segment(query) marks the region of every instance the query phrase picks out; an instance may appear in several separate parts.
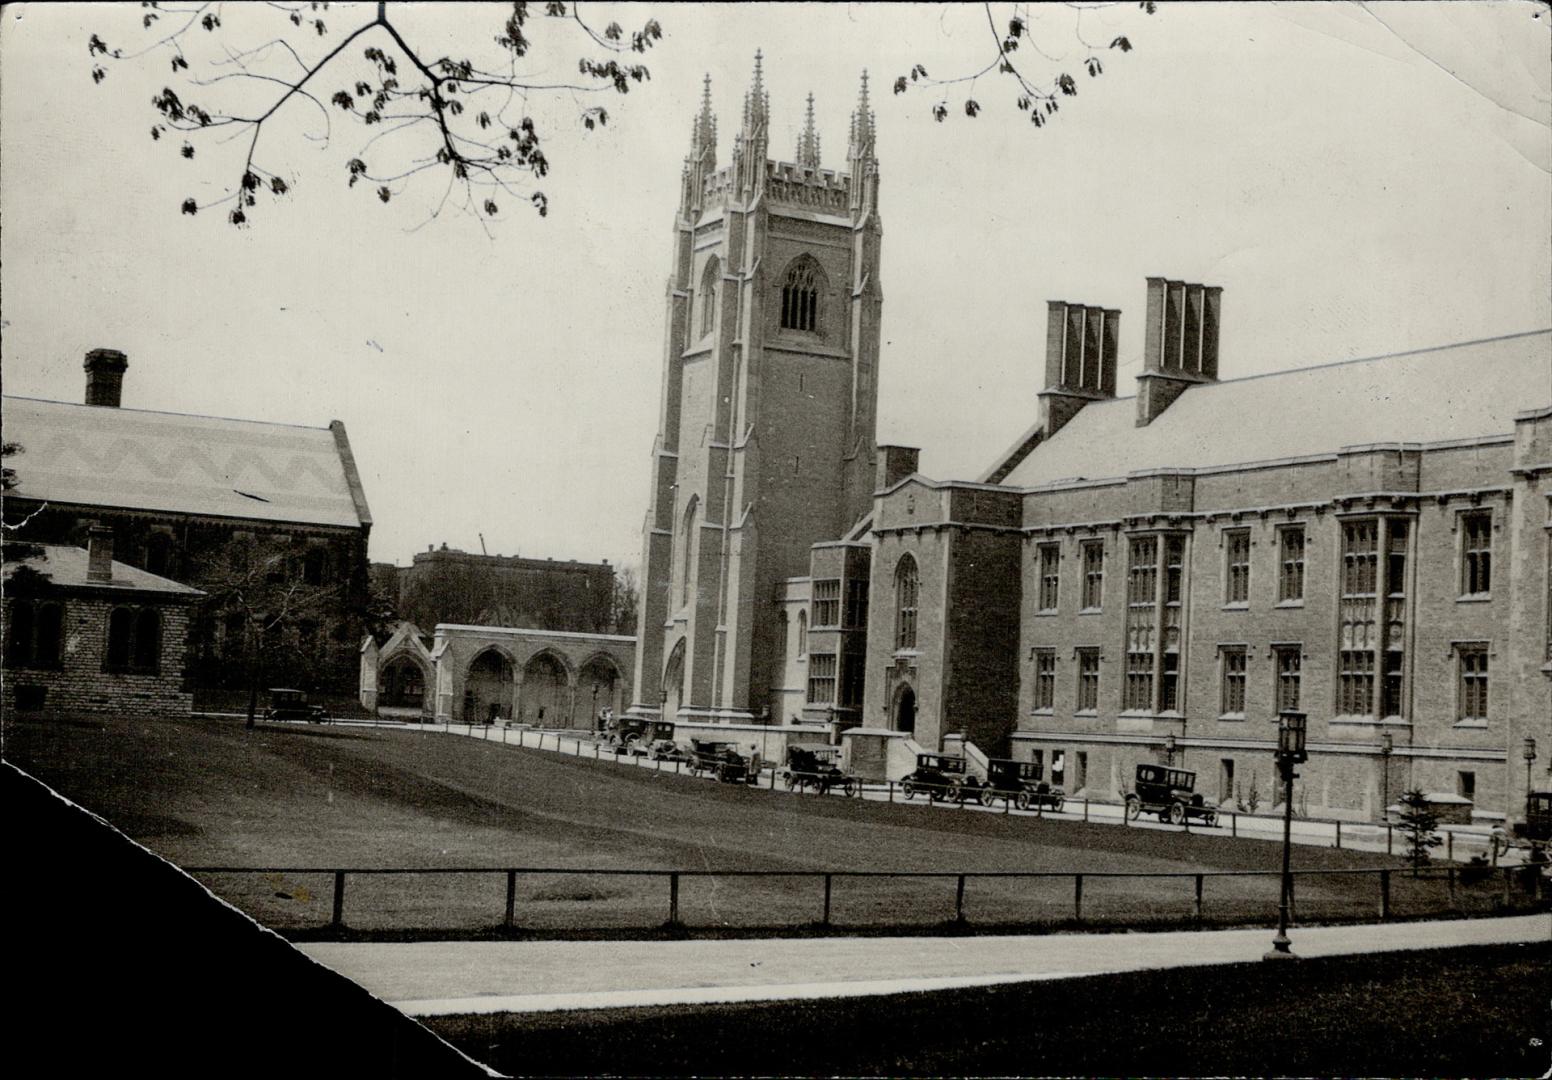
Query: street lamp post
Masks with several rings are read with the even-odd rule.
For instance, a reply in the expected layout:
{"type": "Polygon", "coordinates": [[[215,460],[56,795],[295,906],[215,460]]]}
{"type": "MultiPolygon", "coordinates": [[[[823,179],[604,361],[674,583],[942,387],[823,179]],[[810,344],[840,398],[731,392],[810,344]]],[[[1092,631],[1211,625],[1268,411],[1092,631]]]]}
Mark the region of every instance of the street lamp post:
{"type": "Polygon", "coordinates": [[[1537,758],[1536,740],[1530,736],[1525,736],[1522,754],[1525,763],[1526,775],[1526,788],[1527,822],[1529,819],[1529,812],[1532,783],[1532,767],[1537,758]]]}
{"type": "Polygon", "coordinates": [[[1307,760],[1306,743],[1307,716],[1301,712],[1286,710],[1279,714],[1278,741],[1275,753],[1276,762],[1284,784],[1284,819],[1281,888],[1278,931],[1273,940],[1273,948],[1262,957],[1266,960],[1295,958],[1290,947],[1291,943],[1288,936],[1289,900],[1291,889],[1291,827],[1293,782],[1296,777],[1295,766],[1307,760]]]}
{"type": "Polygon", "coordinates": [[[1174,759],[1176,748],[1176,739],[1173,733],[1167,733],[1164,738],[1164,749],[1166,756],[1166,766],[1173,767],[1174,759]]]}
{"type": "Polygon", "coordinates": [[[1382,799],[1381,814],[1382,820],[1388,820],[1388,785],[1389,759],[1393,752],[1393,736],[1387,732],[1381,734],[1379,751],[1382,761],[1382,799]]]}

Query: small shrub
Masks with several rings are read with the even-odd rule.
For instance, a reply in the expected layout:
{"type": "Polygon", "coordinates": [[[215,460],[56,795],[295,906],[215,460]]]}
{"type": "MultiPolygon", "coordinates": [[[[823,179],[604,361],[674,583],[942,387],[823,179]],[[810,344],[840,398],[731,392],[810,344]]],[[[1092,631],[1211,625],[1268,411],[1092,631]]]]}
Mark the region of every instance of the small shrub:
{"type": "Polygon", "coordinates": [[[1439,819],[1423,792],[1418,789],[1413,789],[1404,793],[1401,800],[1402,811],[1399,815],[1399,823],[1407,844],[1405,855],[1414,869],[1427,865],[1431,862],[1431,849],[1440,845],[1444,841],[1437,834],[1439,819]]]}

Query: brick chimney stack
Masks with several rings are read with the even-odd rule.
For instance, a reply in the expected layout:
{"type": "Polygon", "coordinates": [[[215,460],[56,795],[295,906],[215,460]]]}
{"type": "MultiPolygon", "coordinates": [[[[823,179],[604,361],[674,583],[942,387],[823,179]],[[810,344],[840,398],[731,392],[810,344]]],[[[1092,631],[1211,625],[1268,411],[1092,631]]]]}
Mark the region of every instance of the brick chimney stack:
{"type": "Polygon", "coordinates": [[[85,399],[87,405],[111,407],[120,407],[123,376],[127,366],[127,357],[122,351],[100,348],[87,351],[84,366],[87,376],[85,399]]]}
{"type": "Polygon", "coordinates": [[[1193,384],[1217,382],[1219,333],[1222,288],[1149,277],[1147,281],[1147,297],[1143,372],[1138,375],[1137,426],[1147,426],[1193,384]]]}
{"type": "Polygon", "coordinates": [[[1049,300],[1045,383],[1040,395],[1043,436],[1050,438],[1090,401],[1113,398],[1115,394],[1120,310],[1049,300]]]}
{"type": "Polygon", "coordinates": [[[113,538],[113,529],[94,522],[88,529],[88,541],[87,548],[88,556],[87,579],[89,583],[107,584],[112,582],[113,538]]]}

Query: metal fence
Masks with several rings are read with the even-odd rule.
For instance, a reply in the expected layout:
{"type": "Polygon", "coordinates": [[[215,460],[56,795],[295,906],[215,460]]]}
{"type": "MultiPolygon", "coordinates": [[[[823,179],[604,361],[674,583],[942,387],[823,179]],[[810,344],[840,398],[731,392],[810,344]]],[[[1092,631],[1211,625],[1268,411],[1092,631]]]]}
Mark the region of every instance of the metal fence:
{"type": "MultiPolygon", "coordinates": [[[[414,905],[405,902],[410,877],[435,883],[419,909],[433,914],[461,906],[466,929],[495,923],[493,886],[504,883],[505,902],[499,926],[503,932],[597,930],[587,890],[553,890],[544,919],[526,920],[519,899],[519,882],[541,879],[628,879],[637,888],[625,909],[638,919],[615,930],[739,929],[725,917],[736,912],[753,914],[744,927],[868,931],[910,926],[894,907],[908,897],[917,908],[916,925],[993,928],[1009,926],[1204,925],[1258,925],[1275,917],[1279,871],[904,871],[640,869],[547,867],[356,868],[189,867],[200,878],[260,878],[258,893],[233,888],[238,906],[251,907],[263,894],[263,880],[322,878],[332,883],[329,922],[295,925],[291,929],[325,929],[338,933],[361,926],[346,920],[348,883],[373,887],[374,904],[356,912],[372,928],[430,933],[459,926],[414,924],[414,905]],[[723,893],[716,917],[694,923],[686,918],[682,895],[687,885],[725,882],[747,887],[779,883],[779,892],[767,891],[745,903],[723,893]],[[840,921],[835,916],[836,899],[844,893],[859,907],[880,917],[840,921]],[[1095,913],[1086,906],[1097,895],[1104,910],[1095,913]],[[465,885],[470,878],[487,880],[482,889],[465,885]],[[1021,903],[1038,897],[1033,908],[1021,903]],[[1016,907],[1025,917],[1009,916],[1016,907]]],[[[1299,896],[1309,894],[1316,909],[1305,914],[1314,921],[1363,921],[1445,915],[1493,914],[1539,907],[1545,890],[1538,867],[1431,867],[1296,870],[1292,873],[1291,900],[1297,916],[1299,896]]]]}

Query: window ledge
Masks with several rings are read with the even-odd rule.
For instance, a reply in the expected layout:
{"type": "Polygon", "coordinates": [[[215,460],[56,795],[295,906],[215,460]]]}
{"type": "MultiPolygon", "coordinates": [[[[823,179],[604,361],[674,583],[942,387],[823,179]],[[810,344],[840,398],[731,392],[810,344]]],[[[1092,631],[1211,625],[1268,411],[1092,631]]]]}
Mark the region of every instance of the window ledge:
{"type": "Polygon", "coordinates": [[[1475,594],[1464,594],[1457,597],[1457,603],[1490,603],[1493,596],[1489,593],[1477,593],[1475,594]]]}
{"type": "Polygon", "coordinates": [[[1059,615],[1059,609],[1040,609],[1035,612],[1036,617],[1047,617],[1059,615]]]}
{"type": "Polygon", "coordinates": [[[1096,717],[1098,714],[1098,710],[1093,708],[1089,709],[1081,709],[1075,710],[1073,715],[1076,717],[1096,717]]]}
{"type": "Polygon", "coordinates": [[[1456,721],[1451,727],[1455,730],[1485,730],[1489,728],[1489,721],[1485,719],[1470,718],[1456,721]]]}
{"type": "Polygon", "coordinates": [[[1305,607],[1305,602],[1302,598],[1295,600],[1289,600],[1279,601],[1275,606],[1276,609],[1301,609],[1305,607]]]}
{"type": "Polygon", "coordinates": [[[1031,709],[1031,715],[1050,716],[1054,716],[1054,707],[1038,707],[1031,709]]]}
{"type": "Polygon", "coordinates": [[[1104,613],[1102,607],[1087,607],[1079,610],[1078,615],[1095,615],[1104,613]]]}
{"type": "Polygon", "coordinates": [[[1153,714],[1156,719],[1167,720],[1184,720],[1184,714],[1178,710],[1170,709],[1172,710],[1166,710],[1153,714]]]}
{"type": "Polygon", "coordinates": [[[1221,610],[1228,611],[1249,611],[1249,606],[1248,601],[1226,603],[1221,606],[1221,610]]]}
{"type": "Polygon", "coordinates": [[[1226,713],[1218,715],[1217,719],[1220,721],[1231,722],[1244,722],[1246,719],[1246,714],[1242,713],[1226,713]]]}

